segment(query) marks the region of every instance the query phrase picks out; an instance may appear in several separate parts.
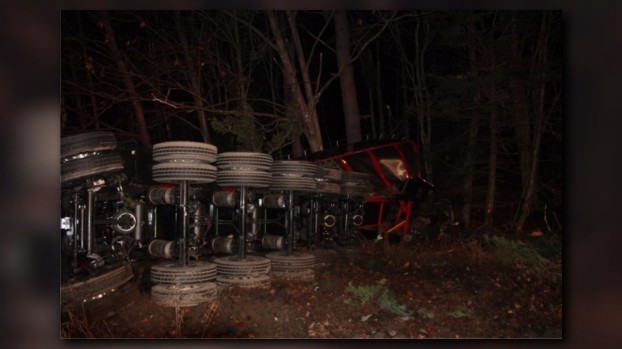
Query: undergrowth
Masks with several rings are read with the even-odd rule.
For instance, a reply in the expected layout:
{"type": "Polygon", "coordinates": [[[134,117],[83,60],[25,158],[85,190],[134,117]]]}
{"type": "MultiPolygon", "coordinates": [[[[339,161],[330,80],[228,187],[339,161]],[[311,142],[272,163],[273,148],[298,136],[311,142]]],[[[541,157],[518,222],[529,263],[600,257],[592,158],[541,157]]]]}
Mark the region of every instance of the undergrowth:
{"type": "Polygon", "coordinates": [[[537,272],[544,272],[550,263],[548,259],[545,258],[534,248],[522,241],[514,240],[499,236],[493,236],[489,237],[484,234],[482,242],[484,246],[494,251],[500,262],[510,265],[518,263],[532,269],[537,272]]]}
{"type": "Polygon", "coordinates": [[[398,316],[404,320],[411,318],[412,312],[408,310],[404,305],[399,303],[391,291],[386,286],[382,285],[358,286],[354,286],[350,282],[346,288],[346,292],[350,293],[355,298],[346,298],[344,301],[345,304],[354,305],[359,305],[371,301],[378,305],[381,309],[392,313],[398,316]]]}

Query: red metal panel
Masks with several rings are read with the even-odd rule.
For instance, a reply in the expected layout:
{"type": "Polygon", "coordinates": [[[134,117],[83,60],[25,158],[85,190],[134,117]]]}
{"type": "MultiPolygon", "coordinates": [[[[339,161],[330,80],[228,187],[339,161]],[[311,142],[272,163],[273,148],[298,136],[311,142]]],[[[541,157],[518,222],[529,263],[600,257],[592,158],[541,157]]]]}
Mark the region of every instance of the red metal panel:
{"type": "MultiPolygon", "coordinates": [[[[384,148],[391,147],[395,150],[403,164],[405,170],[409,178],[418,177],[425,181],[421,176],[421,170],[418,157],[415,155],[416,163],[408,163],[407,153],[412,149],[413,154],[417,154],[421,151],[421,147],[411,140],[394,142],[348,152],[326,157],[326,158],[315,160],[315,162],[321,162],[329,160],[337,161],[342,168],[348,172],[352,172],[352,168],[348,163],[346,159],[351,156],[366,153],[369,157],[373,167],[378,177],[387,188],[391,188],[393,185],[385,175],[374,151],[384,148]]],[[[364,226],[370,228],[374,226],[378,226],[382,223],[384,214],[387,208],[384,206],[391,202],[397,202],[399,206],[394,226],[394,230],[403,229],[403,236],[408,235],[410,221],[413,205],[413,201],[402,200],[395,197],[368,197],[366,203],[380,203],[380,211],[378,215],[376,224],[372,223],[364,226]]]]}
{"type": "Polygon", "coordinates": [[[400,158],[409,178],[413,178],[413,175],[411,170],[409,166],[406,158],[403,152],[400,148],[398,144],[393,144],[393,147],[396,151],[400,157],[400,158]]]}
{"type": "Polygon", "coordinates": [[[348,172],[352,172],[352,168],[351,167],[347,162],[346,160],[341,157],[333,157],[338,160],[341,166],[348,172]]]}
{"type": "Polygon", "coordinates": [[[374,168],[386,187],[388,188],[392,188],[393,184],[388,180],[383,172],[381,167],[376,156],[372,151],[368,149],[366,152],[367,152],[372,162],[374,168]]]}
{"type": "Polygon", "coordinates": [[[412,146],[414,153],[418,153],[420,148],[417,144],[412,141],[400,141],[367,148],[357,150],[339,154],[339,155],[330,156],[325,158],[314,160],[316,162],[320,162],[325,161],[331,159],[341,159],[352,155],[361,153],[382,148],[396,145],[409,144],[412,146]]]}

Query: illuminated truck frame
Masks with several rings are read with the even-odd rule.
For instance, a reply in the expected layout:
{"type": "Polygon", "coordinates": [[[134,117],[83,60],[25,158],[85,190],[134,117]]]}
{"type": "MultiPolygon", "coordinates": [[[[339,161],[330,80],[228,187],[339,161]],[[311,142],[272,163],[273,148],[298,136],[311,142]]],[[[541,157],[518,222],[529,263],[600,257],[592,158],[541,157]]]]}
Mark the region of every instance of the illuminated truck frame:
{"type": "Polygon", "coordinates": [[[314,154],[311,160],[323,166],[340,169],[350,172],[354,171],[368,173],[373,187],[373,193],[367,198],[365,203],[366,219],[363,225],[359,226],[360,231],[377,231],[379,235],[395,233],[401,231],[404,238],[409,237],[409,224],[415,205],[425,199],[427,195],[433,186],[423,175],[421,159],[421,147],[413,141],[397,141],[377,145],[362,147],[344,153],[332,154],[324,152],[314,154]]]}

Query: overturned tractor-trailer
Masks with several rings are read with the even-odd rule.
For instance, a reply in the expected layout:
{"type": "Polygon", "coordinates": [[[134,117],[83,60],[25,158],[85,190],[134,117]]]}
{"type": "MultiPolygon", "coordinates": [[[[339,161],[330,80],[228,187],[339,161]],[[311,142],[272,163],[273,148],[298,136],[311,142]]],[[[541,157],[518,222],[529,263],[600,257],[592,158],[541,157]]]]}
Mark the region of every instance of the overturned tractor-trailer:
{"type": "Polygon", "coordinates": [[[66,137],[61,140],[61,222],[62,274],[61,297],[64,310],[91,309],[93,317],[110,303],[111,295],[130,294],[128,283],[132,278],[132,263],[147,262],[150,268],[151,294],[154,301],[165,306],[191,306],[212,300],[223,287],[234,286],[252,288],[268,288],[273,278],[306,281],[314,279],[314,268],[328,251],[340,251],[366,237],[395,236],[404,241],[409,241],[413,231],[409,224],[417,203],[424,199],[432,186],[421,174],[419,147],[413,142],[401,141],[356,148],[347,152],[326,152],[315,154],[304,160],[276,160],[269,154],[250,152],[219,152],[216,146],[199,142],[177,141],[155,144],[152,151],[141,150],[135,142],[118,143],[114,135],[108,132],[92,132],[66,137]]]}
{"type": "Polygon", "coordinates": [[[433,188],[432,184],[423,175],[420,153],[420,146],[412,141],[394,141],[375,144],[359,144],[349,151],[330,151],[314,154],[312,160],[323,167],[340,169],[347,174],[360,174],[367,177],[371,186],[359,211],[365,214],[361,216],[353,216],[352,224],[356,226],[359,233],[369,237],[384,238],[388,236],[395,240],[411,241],[413,233],[419,233],[411,224],[417,205],[425,201],[433,188]]]}

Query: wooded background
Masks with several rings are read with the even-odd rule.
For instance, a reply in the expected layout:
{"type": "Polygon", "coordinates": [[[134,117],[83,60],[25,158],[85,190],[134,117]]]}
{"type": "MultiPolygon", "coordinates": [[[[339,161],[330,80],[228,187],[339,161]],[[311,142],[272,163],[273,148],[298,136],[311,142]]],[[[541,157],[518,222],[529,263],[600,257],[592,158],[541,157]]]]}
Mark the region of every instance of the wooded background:
{"type": "Polygon", "coordinates": [[[459,208],[463,227],[492,226],[494,221],[501,221],[515,231],[523,231],[530,218],[561,227],[563,175],[562,68],[562,13],[558,11],[111,11],[63,11],[61,17],[61,136],[96,130],[112,130],[121,139],[138,139],[144,147],[168,140],[193,140],[216,144],[220,150],[264,151],[278,158],[300,158],[310,153],[364,141],[411,139],[422,145],[426,176],[459,208]]]}

